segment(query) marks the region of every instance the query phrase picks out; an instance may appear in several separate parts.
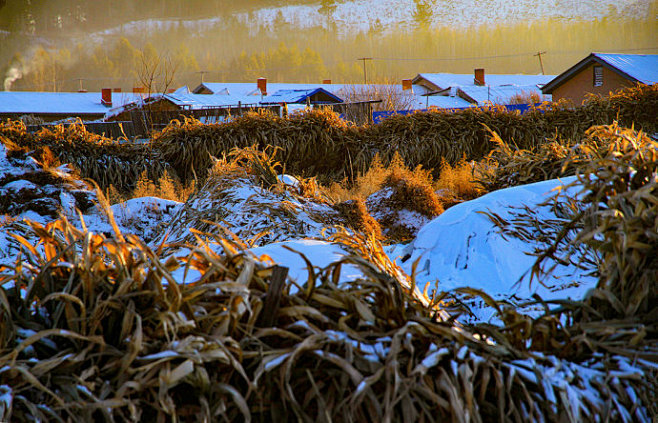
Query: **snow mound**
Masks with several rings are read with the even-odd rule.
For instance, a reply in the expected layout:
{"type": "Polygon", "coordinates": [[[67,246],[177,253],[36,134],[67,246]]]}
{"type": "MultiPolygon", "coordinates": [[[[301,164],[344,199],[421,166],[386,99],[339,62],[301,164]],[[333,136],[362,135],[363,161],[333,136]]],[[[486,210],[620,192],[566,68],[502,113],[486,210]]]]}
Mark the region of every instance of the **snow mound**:
{"type": "MultiPolygon", "coordinates": [[[[110,209],[117,225],[123,234],[136,234],[147,244],[162,235],[175,215],[183,205],[183,203],[154,197],[142,197],[131,199],[125,202],[112,205],[110,209]]],[[[94,206],[89,213],[83,216],[86,227],[95,232],[111,235],[113,231],[106,214],[94,206]]]]}
{"type": "Polygon", "coordinates": [[[209,179],[204,186],[185,203],[173,218],[168,234],[167,243],[196,243],[194,236],[190,231],[191,228],[204,233],[227,236],[227,229],[241,239],[248,242],[257,238],[254,245],[259,246],[275,242],[295,239],[323,237],[324,228],[341,223],[340,214],[327,203],[315,198],[300,196],[295,191],[294,179],[287,177],[280,178],[283,182],[270,189],[262,187],[254,175],[245,175],[238,177],[232,175],[214,176],[209,179]]]}
{"type": "Polygon", "coordinates": [[[41,223],[45,223],[56,218],[60,215],[72,216],[76,209],[84,211],[90,208],[95,202],[95,193],[89,189],[88,185],[76,177],[66,165],[55,168],[45,168],[35,159],[21,150],[8,150],[6,145],[0,143],[0,214],[8,215],[17,220],[21,220],[26,217],[41,223]]]}
{"type": "MultiPolygon", "coordinates": [[[[430,290],[446,291],[465,286],[482,290],[497,299],[528,299],[535,293],[546,299],[569,298],[582,298],[586,290],[594,286],[597,280],[570,266],[557,266],[550,278],[539,283],[535,280],[531,284],[529,271],[535,262],[535,257],[529,254],[537,244],[502,235],[499,230],[485,213],[494,213],[504,219],[512,219],[514,210],[526,206],[534,209],[540,219],[557,219],[551,207],[538,205],[556,194],[554,190],[574,182],[575,176],[559,180],[552,180],[496,191],[474,200],[455,205],[423,227],[414,241],[404,248],[392,248],[393,252],[405,271],[411,274],[413,264],[418,261],[416,280],[421,290],[429,283],[430,290]]],[[[486,319],[490,316],[490,310],[479,317],[486,319]]],[[[568,188],[567,193],[575,193],[575,188],[568,188]]]]}
{"type": "Polygon", "coordinates": [[[386,187],[369,196],[366,201],[366,205],[369,213],[382,227],[382,232],[387,236],[395,239],[416,236],[421,228],[431,221],[433,218],[414,210],[409,210],[408,208],[396,206],[392,200],[395,190],[391,187],[386,187]]]}

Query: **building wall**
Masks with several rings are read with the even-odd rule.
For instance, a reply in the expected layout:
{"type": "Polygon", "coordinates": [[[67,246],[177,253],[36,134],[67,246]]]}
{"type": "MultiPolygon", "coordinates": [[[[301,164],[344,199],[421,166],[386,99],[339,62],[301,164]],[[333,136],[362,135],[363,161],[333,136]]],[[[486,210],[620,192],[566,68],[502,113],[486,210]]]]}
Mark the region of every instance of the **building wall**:
{"type": "Polygon", "coordinates": [[[599,65],[594,63],[589,65],[574,75],[564,83],[553,90],[552,95],[553,102],[562,99],[566,99],[572,101],[574,105],[580,105],[586,97],[587,93],[606,95],[619,89],[626,87],[633,86],[633,82],[628,80],[607,67],[603,66],[603,85],[598,87],[594,87],[594,67],[599,65]]]}

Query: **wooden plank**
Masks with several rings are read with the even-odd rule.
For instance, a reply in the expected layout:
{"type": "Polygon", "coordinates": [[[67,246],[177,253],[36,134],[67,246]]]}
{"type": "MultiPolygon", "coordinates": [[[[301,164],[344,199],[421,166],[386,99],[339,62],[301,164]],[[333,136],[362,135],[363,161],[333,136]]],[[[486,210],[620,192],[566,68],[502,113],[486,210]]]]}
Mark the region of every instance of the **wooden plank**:
{"type": "Polygon", "coordinates": [[[274,266],[270,280],[270,284],[266,295],[262,314],[260,320],[260,326],[265,327],[271,327],[275,322],[279,307],[284,285],[286,280],[289,268],[281,266],[274,266]]]}

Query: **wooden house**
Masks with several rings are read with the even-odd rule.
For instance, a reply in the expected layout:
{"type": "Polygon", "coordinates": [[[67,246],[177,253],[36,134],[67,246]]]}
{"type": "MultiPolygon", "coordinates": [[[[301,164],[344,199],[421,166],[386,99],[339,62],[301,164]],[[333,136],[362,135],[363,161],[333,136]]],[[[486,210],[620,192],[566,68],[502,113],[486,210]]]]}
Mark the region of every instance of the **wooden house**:
{"type": "Polygon", "coordinates": [[[561,99],[569,100],[575,105],[581,104],[588,94],[606,95],[620,89],[638,84],[645,84],[650,85],[658,83],[658,55],[624,54],[613,54],[591,53],[591,54],[553,79],[542,88],[543,94],[551,94],[554,101],[561,99]]]}

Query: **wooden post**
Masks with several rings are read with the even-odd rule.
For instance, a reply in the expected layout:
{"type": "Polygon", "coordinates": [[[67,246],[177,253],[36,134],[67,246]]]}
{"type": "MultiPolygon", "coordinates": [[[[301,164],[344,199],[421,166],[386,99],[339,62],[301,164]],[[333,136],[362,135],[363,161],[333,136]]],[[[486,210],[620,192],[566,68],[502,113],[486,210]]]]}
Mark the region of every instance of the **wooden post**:
{"type": "Polygon", "coordinates": [[[265,327],[270,327],[273,325],[280,305],[280,301],[283,289],[289,269],[287,267],[279,266],[274,266],[270,280],[270,284],[266,295],[262,314],[260,320],[260,326],[265,327]]]}

